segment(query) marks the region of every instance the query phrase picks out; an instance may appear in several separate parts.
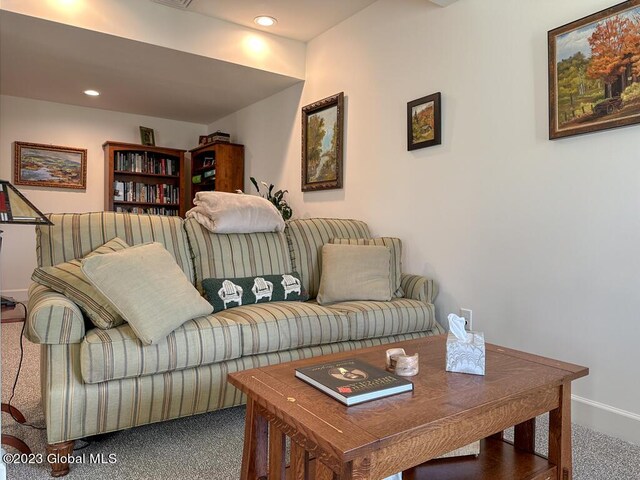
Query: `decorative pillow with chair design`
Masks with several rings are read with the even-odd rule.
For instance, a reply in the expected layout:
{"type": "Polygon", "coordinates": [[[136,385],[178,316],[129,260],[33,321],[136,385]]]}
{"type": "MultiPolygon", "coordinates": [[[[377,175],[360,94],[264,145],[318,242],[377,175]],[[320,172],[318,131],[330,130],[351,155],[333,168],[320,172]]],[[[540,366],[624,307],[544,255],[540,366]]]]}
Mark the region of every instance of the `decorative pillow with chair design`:
{"type": "Polygon", "coordinates": [[[277,301],[306,301],[309,297],[303,287],[299,275],[295,272],[287,274],[236,278],[211,278],[203,280],[202,285],[205,297],[214,308],[215,313],[226,309],[244,305],[277,301]]]}

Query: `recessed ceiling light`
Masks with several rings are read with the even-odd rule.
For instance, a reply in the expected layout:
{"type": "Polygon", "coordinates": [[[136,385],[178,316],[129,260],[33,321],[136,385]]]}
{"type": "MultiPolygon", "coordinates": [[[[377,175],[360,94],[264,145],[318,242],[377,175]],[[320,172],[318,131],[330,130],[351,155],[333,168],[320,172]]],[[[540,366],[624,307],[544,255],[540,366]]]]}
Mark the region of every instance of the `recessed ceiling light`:
{"type": "Polygon", "coordinates": [[[254,18],[254,23],[261,26],[265,27],[269,27],[274,25],[277,23],[277,19],[273,17],[261,15],[254,18]]]}
{"type": "Polygon", "coordinates": [[[85,94],[89,96],[99,96],[100,94],[98,91],[89,89],[90,90],[85,90],[84,93],[85,94]]]}

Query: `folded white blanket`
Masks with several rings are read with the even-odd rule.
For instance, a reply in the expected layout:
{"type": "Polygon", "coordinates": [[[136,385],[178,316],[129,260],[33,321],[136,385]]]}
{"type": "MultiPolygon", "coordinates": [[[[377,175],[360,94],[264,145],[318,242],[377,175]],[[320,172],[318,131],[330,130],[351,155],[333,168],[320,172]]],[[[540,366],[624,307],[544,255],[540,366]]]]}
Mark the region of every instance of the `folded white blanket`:
{"type": "Polygon", "coordinates": [[[186,218],[193,218],[212,233],[243,233],[266,232],[282,232],[286,225],[280,213],[272,203],[261,197],[234,193],[218,192],[197,192],[194,201],[195,207],[186,212],[186,218]]]}

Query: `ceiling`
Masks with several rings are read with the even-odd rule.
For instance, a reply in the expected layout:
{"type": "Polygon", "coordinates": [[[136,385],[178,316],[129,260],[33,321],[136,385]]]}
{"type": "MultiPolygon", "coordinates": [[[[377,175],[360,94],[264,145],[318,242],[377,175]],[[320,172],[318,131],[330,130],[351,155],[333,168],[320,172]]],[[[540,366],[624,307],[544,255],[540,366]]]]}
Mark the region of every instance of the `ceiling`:
{"type": "MultiPolygon", "coordinates": [[[[278,92],[300,81],[294,78],[197,55],[2,10],[0,14],[0,94],[198,123],[207,124],[278,92]],[[95,89],[103,93],[98,97],[89,97],[81,93],[87,88],[95,89]]],[[[256,28],[252,18],[263,13],[278,18],[277,26],[264,31],[305,42],[374,2],[369,0],[192,0],[186,10],[256,28]]],[[[183,0],[167,0],[178,3],[190,3],[183,0]]]]}
{"type": "Polygon", "coordinates": [[[207,124],[291,86],[300,81],[290,77],[192,54],[4,11],[0,16],[0,93],[8,95],[143,115],[207,124]],[[88,97],[82,93],[87,87],[101,92],[100,97],[88,97]]]}
{"type": "MultiPolygon", "coordinates": [[[[254,28],[285,37],[305,42],[309,41],[354,14],[375,2],[376,0],[243,0],[192,0],[185,10],[225,20],[248,27],[254,28]],[[257,26],[252,20],[259,15],[266,15],[274,17],[278,20],[277,24],[268,28],[257,26]]],[[[171,0],[181,3],[185,0],[171,0]]]]}

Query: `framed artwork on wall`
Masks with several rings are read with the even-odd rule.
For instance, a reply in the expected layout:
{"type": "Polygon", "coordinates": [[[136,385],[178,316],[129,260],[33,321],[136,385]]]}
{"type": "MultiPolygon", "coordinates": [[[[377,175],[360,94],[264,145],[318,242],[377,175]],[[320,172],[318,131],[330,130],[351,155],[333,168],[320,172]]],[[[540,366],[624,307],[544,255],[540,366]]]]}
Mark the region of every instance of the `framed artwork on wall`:
{"type": "Polygon", "coordinates": [[[549,138],[554,139],[628,125],[640,123],[640,0],[630,0],[552,30],[548,32],[549,96],[549,138]]]}
{"type": "Polygon", "coordinates": [[[141,144],[147,146],[155,146],[155,138],[154,131],[152,128],[140,126],[139,128],[140,130],[141,144]]]}
{"type": "Polygon", "coordinates": [[[21,142],[14,142],[14,184],[19,185],[60,188],[79,189],[86,189],[87,149],[21,142]]]}
{"type": "Polygon", "coordinates": [[[438,92],[409,102],[407,106],[407,147],[409,151],[441,144],[441,93],[438,92]]]}
{"type": "Polygon", "coordinates": [[[343,152],[344,98],[344,91],[337,94],[313,103],[302,108],[302,191],[309,191],[335,189],[342,188],[343,152]]]}

